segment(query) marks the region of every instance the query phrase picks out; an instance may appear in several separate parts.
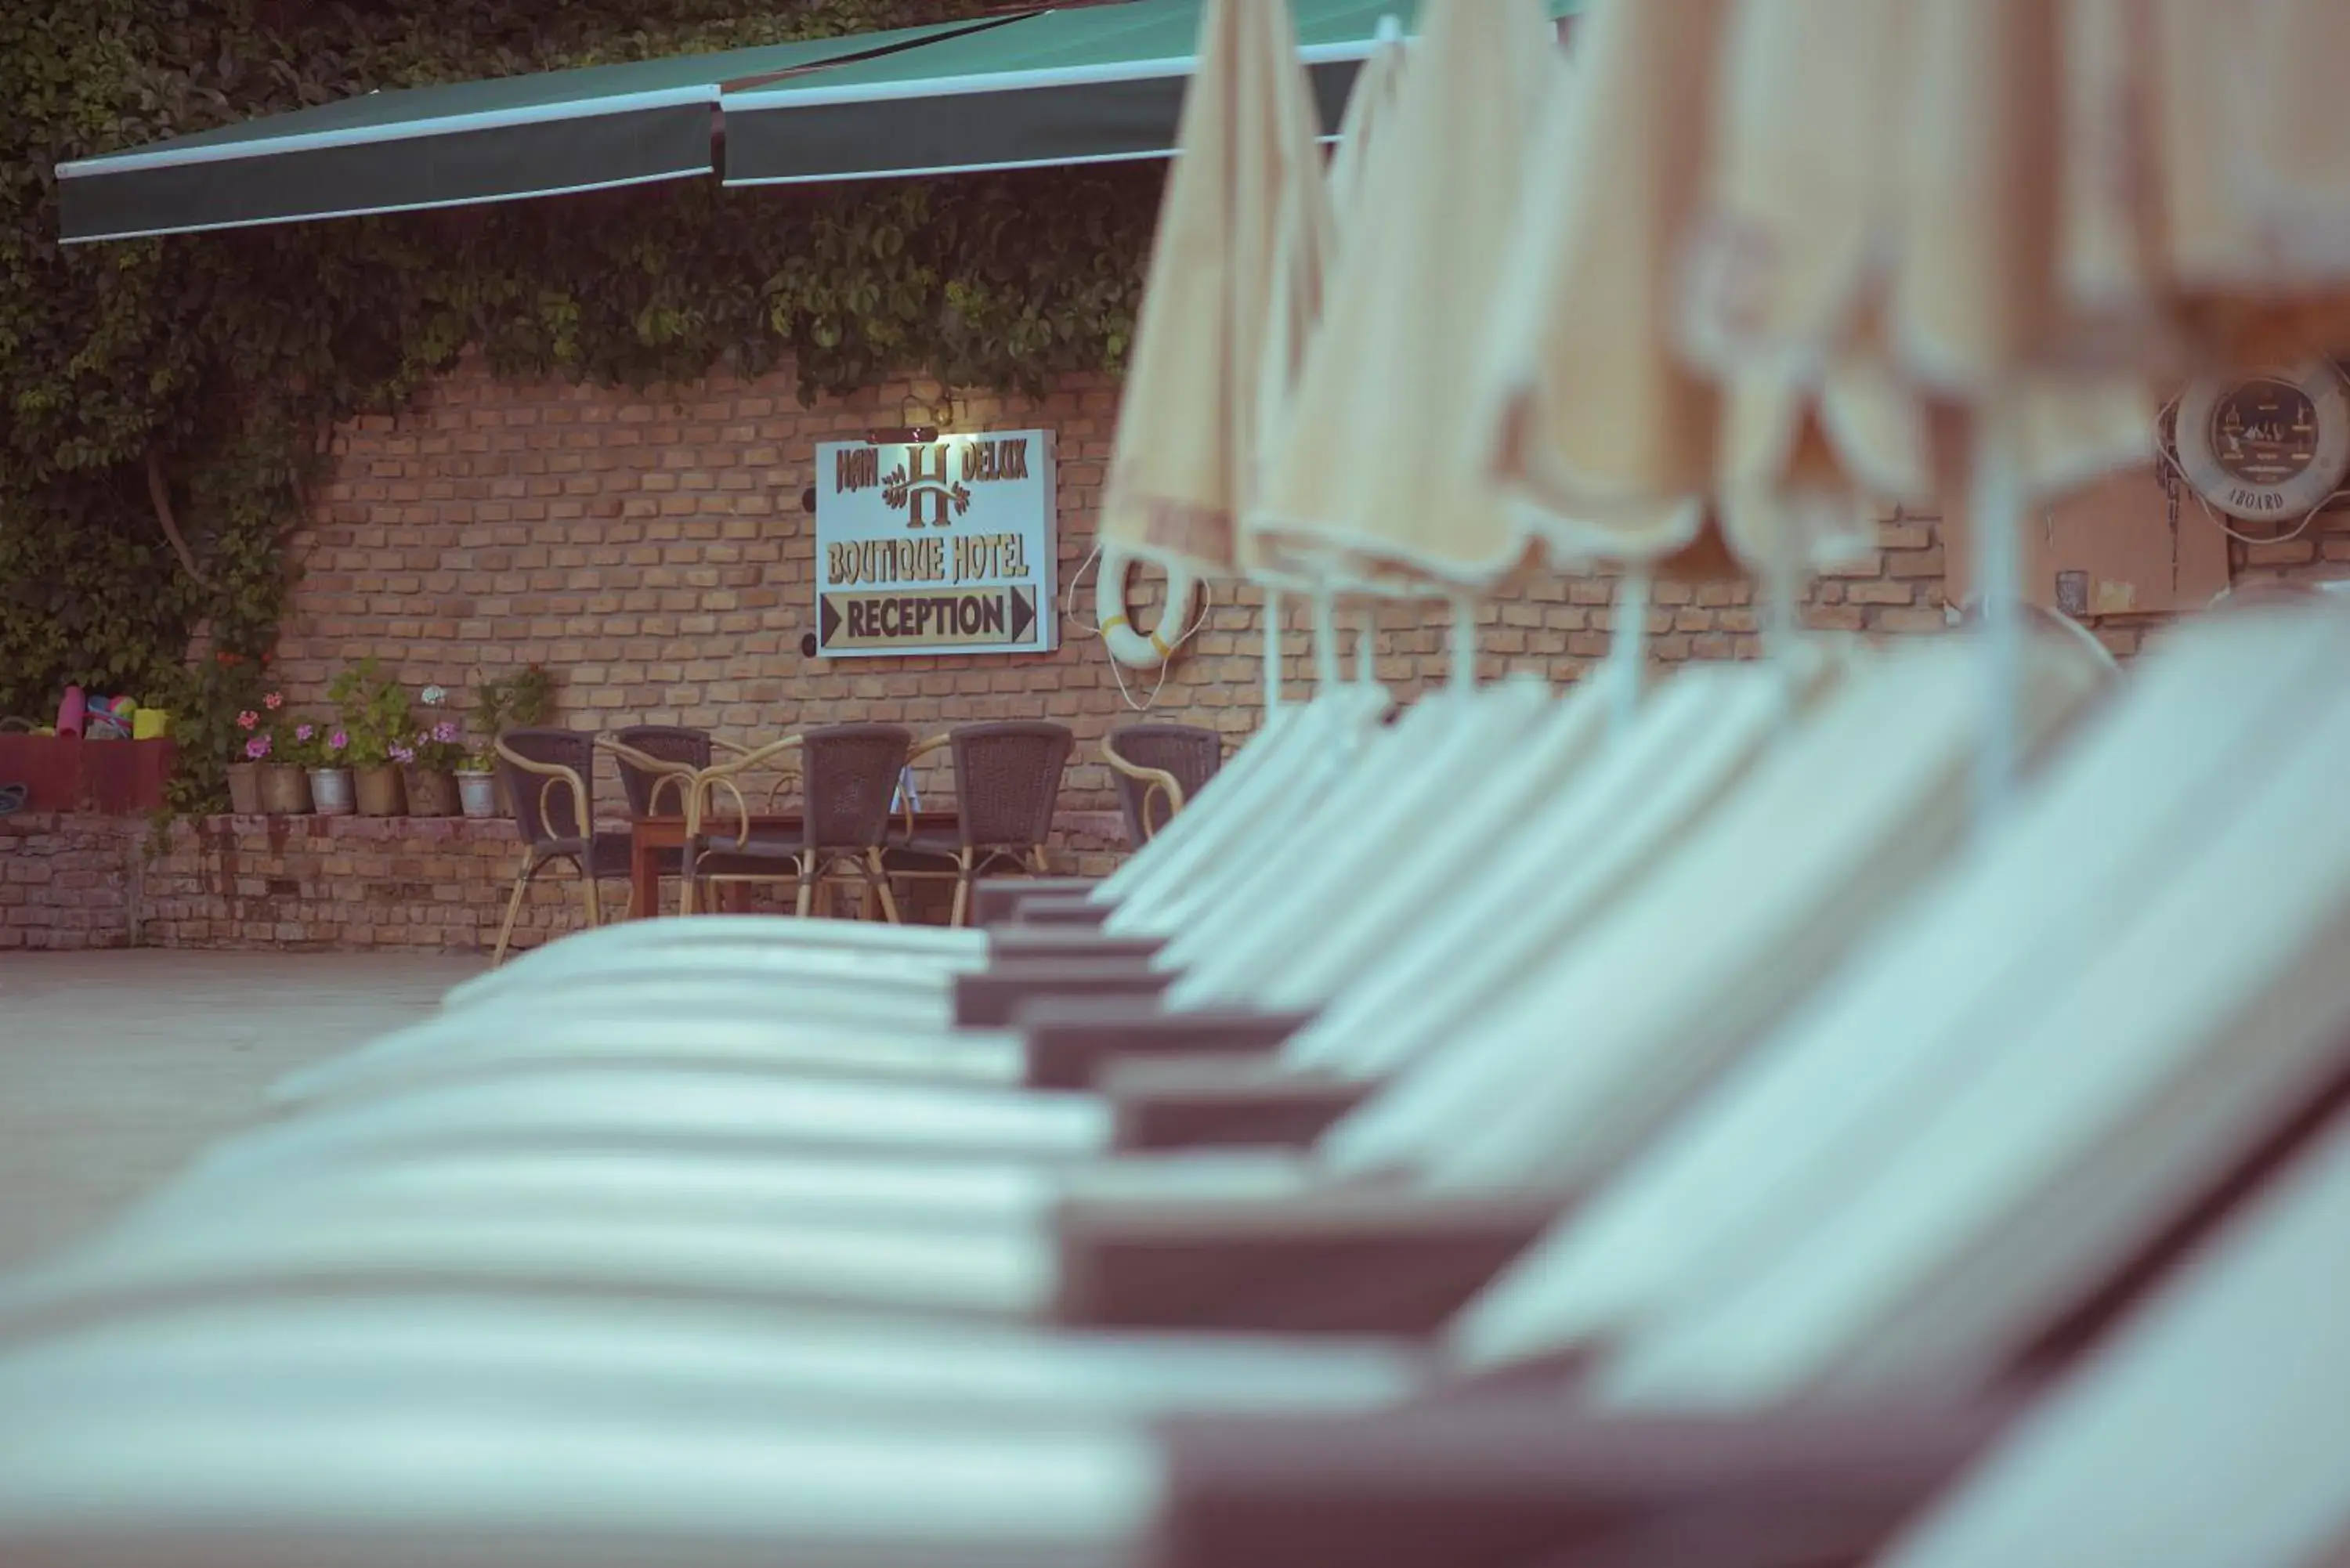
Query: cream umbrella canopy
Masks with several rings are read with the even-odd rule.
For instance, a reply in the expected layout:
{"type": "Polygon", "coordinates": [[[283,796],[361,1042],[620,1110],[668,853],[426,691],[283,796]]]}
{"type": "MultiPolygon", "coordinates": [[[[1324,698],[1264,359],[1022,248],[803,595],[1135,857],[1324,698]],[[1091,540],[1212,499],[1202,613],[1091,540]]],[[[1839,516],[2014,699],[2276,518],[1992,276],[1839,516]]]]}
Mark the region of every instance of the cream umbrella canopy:
{"type": "MultiPolygon", "coordinates": [[[[1522,204],[1529,215],[1514,243],[1491,336],[1482,413],[1492,472],[1520,504],[1522,524],[1565,566],[1603,559],[1624,564],[1608,679],[1627,711],[1640,675],[1640,630],[1650,573],[1708,578],[1736,574],[1729,543],[1764,575],[1780,631],[1793,627],[1797,585],[1814,549],[1784,524],[1799,515],[1794,481],[1835,504],[1835,516],[1866,515],[1856,488],[1817,432],[1818,416],[1789,386],[1760,382],[1726,389],[1684,357],[1678,342],[1677,256],[1704,190],[1720,67],[1732,17],[1731,0],[1604,0],[1584,10],[1573,79],[1551,102],[1522,204]],[[1725,483],[1724,444],[1737,439],[1762,456],[1741,488],[1725,483]]],[[[1848,524],[1822,536],[1835,543],[1854,532],[1848,524]]]]}
{"type": "MultiPolygon", "coordinates": [[[[1504,241],[1517,217],[1518,187],[1539,102],[1561,64],[1549,21],[1535,0],[1430,0],[1424,28],[1396,101],[1391,142],[1371,157],[1329,288],[1323,326],[1309,349],[1285,435],[1273,459],[1252,524],[1281,545],[1356,578],[1396,573],[1459,589],[1492,581],[1517,562],[1523,540],[1479,462],[1468,402],[1504,241]]],[[[1456,656],[1456,679],[1473,678],[1473,624],[1456,656]]]]}
{"type": "Polygon", "coordinates": [[[1357,73],[1343,113],[1327,175],[1334,218],[1342,234],[1361,206],[1361,195],[1373,147],[1382,144],[1391,130],[1408,60],[1399,24],[1392,16],[1381,18],[1375,50],[1357,73]]]}
{"type": "MultiPolygon", "coordinates": [[[[1163,200],[1098,526],[1101,545],[1185,567],[1210,578],[1239,576],[1250,566],[1237,524],[1254,484],[1269,403],[1282,395],[1317,311],[1331,227],[1313,106],[1284,0],[1208,0],[1202,15],[1199,63],[1185,97],[1173,168],[1163,200]]],[[[1267,604],[1268,700],[1278,700],[1277,603],[1267,604]]]]}
{"type": "Polygon", "coordinates": [[[2067,0],[2065,106],[2074,151],[2060,261],[2061,302],[2073,316],[2111,327],[2102,344],[2116,355],[2143,356],[2150,346],[2169,350],[2189,369],[2236,368],[2350,348],[2350,123],[2340,111],[2339,64],[2350,44],[2350,10],[2331,0],[2252,0],[2220,7],[2201,0],[2067,0]]]}
{"type": "MultiPolygon", "coordinates": [[[[2350,345],[2350,137],[2331,65],[2350,43],[2350,6],[2328,0],[1740,0],[1725,57],[1707,205],[1688,254],[1689,344],[1717,373],[1825,386],[1841,367],[1863,364],[1877,386],[1866,406],[1910,430],[1911,490],[1929,482],[1961,504],[1984,591],[1995,672],[2009,671],[2020,642],[2017,524],[2037,500],[2152,450],[2151,386],[2199,370],[2292,359],[2350,345]],[[1837,28],[1877,26],[1868,60],[1836,61],[1837,28]]],[[[2012,774],[2012,757],[1991,756],[1992,785],[2012,774]]]]}
{"type": "Polygon", "coordinates": [[[1525,220],[1509,256],[1489,335],[1484,424],[1499,436],[1498,473],[1527,503],[1524,523],[1566,554],[1638,558],[1666,553],[1696,538],[1711,483],[1718,389],[1672,352],[1669,258],[1703,170],[1714,60],[1728,12],[1727,0],[1603,0],[1585,11],[1574,78],[1548,102],[1523,200],[1525,220]]]}

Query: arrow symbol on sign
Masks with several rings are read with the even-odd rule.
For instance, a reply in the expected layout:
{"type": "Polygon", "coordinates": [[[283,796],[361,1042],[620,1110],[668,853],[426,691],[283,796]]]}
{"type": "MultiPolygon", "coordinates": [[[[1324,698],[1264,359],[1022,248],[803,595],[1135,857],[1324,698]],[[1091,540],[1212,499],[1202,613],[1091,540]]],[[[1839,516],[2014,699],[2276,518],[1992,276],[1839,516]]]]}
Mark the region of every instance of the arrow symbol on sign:
{"type": "Polygon", "coordinates": [[[1026,641],[1029,628],[1035,624],[1036,615],[1033,593],[1014,586],[1009,591],[1012,603],[1012,642],[1026,641]]]}
{"type": "Polygon", "coordinates": [[[820,628],[819,641],[820,646],[830,646],[841,624],[842,618],[830,596],[821,596],[819,612],[820,628]]]}

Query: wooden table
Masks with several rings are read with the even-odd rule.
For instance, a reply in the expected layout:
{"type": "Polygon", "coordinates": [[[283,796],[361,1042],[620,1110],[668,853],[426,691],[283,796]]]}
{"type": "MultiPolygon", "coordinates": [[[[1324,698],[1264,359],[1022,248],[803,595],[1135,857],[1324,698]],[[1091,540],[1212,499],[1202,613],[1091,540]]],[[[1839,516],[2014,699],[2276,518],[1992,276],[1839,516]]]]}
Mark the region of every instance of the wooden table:
{"type": "MultiPolygon", "coordinates": [[[[683,848],[686,825],[680,815],[632,817],[629,919],[646,918],[658,913],[660,852],[683,848]]],[[[753,837],[797,844],[805,829],[802,813],[754,813],[749,819],[753,837]]],[[[925,810],[912,813],[912,828],[917,835],[955,835],[959,827],[959,817],[954,810],[925,810]]],[[[705,839],[713,851],[730,845],[739,831],[739,818],[730,818],[705,826],[705,839]]],[[[892,830],[903,832],[908,819],[902,811],[892,816],[892,830]]],[[[738,898],[743,890],[738,883],[727,890],[738,898]]]]}

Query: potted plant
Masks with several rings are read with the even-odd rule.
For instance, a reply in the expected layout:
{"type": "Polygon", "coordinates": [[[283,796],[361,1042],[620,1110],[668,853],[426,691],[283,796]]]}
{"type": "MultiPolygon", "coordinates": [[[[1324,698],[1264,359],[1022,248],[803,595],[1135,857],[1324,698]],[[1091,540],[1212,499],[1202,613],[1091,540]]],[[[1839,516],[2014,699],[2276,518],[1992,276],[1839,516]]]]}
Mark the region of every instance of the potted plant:
{"type": "Polygon", "coordinates": [[[392,748],[392,755],[402,763],[410,815],[419,816],[446,816],[455,814],[457,802],[452,773],[469,761],[458,721],[445,716],[392,748]]]}
{"type": "Polygon", "coordinates": [[[354,774],[348,764],[348,733],[339,726],[328,723],[306,722],[296,725],[296,734],[309,750],[306,754],[315,813],[324,815],[346,815],[353,814],[355,804],[354,774]]]}
{"type": "Polygon", "coordinates": [[[221,649],[211,659],[169,672],[152,693],[154,706],[171,711],[169,735],[176,749],[165,795],[172,811],[197,816],[224,810],[256,815],[261,808],[259,791],[260,759],[246,754],[262,724],[262,695],[267,689],[267,654],[253,657],[221,649]]]}
{"type": "Polygon", "coordinates": [[[382,674],[376,659],[369,658],[338,674],[328,690],[336,703],[348,741],[345,755],[353,774],[357,807],[360,815],[396,816],[403,810],[401,770],[393,747],[405,748],[411,731],[407,694],[396,681],[382,674]]]}
{"type": "Polygon", "coordinates": [[[509,815],[512,804],[506,799],[504,776],[495,770],[495,741],[508,730],[540,726],[554,715],[554,682],[542,665],[533,662],[511,675],[476,683],[473,711],[474,727],[481,739],[478,755],[481,766],[491,774],[492,808],[488,815],[509,815]]]}
{"type": "Polygon", "coordinates": [[[263,814],[261,778],[264,761],[269,754],[272,743],[270,734],[262,728],[259,711],[246,708],[238,713],[235,724],[245,734],[239,748],[239,760],[228,763],[225,772],[232,813],[241,815],[255,815],[263,814]]]}
{"type": "Polygon", "coordinates": [[[278,815],[307,815],[312,811],[312,796],[295,728],[284,714],[285,700],[281,691],[273,691],[263,696],[263,709],[271,718],[247,745],[247,754],[260,764],[259,803],[264,813],[278,815]]]}
{"type": "Polygon", "coordinates": [[[463,761],[456,764],[454,774],[463,815],[474,819],[490,819],[503,815],[497,785],[496,757],[492,742],[484,740],[465,752],[463,761]]]}

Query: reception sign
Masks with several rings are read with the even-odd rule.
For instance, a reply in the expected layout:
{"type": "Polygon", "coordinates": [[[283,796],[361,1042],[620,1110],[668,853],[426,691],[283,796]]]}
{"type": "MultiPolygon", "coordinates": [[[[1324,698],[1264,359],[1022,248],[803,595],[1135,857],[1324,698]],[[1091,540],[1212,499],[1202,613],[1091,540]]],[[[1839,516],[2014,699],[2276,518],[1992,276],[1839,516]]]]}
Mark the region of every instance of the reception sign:
{"type": "Polygon", "coordinates": [[[820,658],[1051,651],[1057,644],[1053,581],[1056,557],[1056,493],[1052,431],[1022,431],[946,436],[920,444],[823,443],[816,448],[816,638],[820,658]]]}

